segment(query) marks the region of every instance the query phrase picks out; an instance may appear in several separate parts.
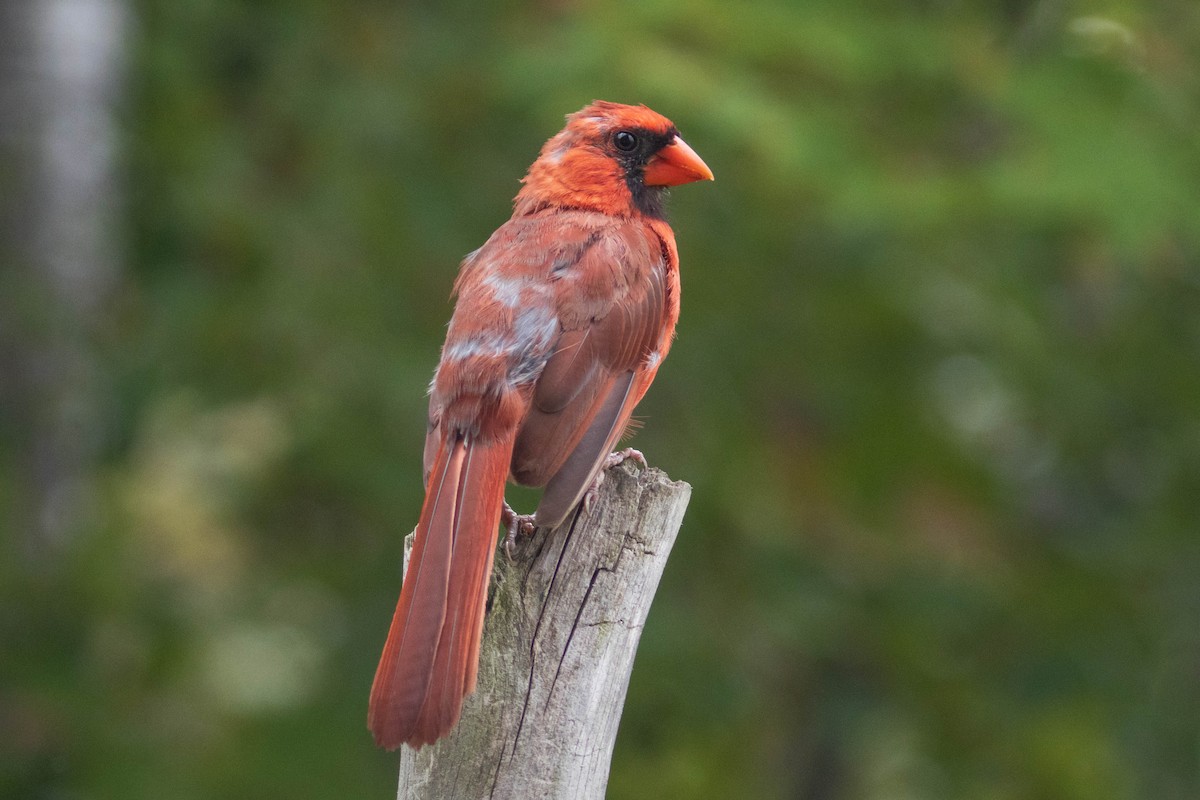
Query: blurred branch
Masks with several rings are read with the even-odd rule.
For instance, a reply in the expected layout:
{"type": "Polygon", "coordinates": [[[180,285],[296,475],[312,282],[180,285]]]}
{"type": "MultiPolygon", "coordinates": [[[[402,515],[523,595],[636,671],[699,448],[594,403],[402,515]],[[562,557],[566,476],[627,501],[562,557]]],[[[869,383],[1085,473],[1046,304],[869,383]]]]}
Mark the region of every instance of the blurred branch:
{"type": "Polygon", "coordinates": [[[448,738],[420,750],[402,749],[398,797],[418,800],[441,798],[603,798],[615,739],[641,630],[690,497],[691,487],[654,469],[638,472],[628,463],[608,472],[591,513],[579,512],[556,531],[539,530],[511,559],[499,554],[482,649],[477,691],[466,702],[461,720],[448,738]]]}

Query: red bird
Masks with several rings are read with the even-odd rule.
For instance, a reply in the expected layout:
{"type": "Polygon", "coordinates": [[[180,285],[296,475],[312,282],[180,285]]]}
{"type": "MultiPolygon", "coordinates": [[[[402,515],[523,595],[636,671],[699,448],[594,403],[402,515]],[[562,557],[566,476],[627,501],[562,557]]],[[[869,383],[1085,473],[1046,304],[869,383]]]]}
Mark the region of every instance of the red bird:
{"type": "Polygon", "coordinates": [[[424,456],[426,491],[409,566],[371,691],[368,723],[378,745],[393,749],[404,743],[417,747],[443,737],[457,722],[464,699],[475,687],[486,595],[507,479],[546,488],[531,522],[543,528],[559,525],[594,483],[670,347],[681,305],[676,242],[663,213],[664,188],[714,176],[669,120],[645,107],[598,101],[569,116],[566,127],[546,143],[524,180],[511,218],[463,262],[455,287],[457,302],[430,392],[429,424],[424,456]]]}

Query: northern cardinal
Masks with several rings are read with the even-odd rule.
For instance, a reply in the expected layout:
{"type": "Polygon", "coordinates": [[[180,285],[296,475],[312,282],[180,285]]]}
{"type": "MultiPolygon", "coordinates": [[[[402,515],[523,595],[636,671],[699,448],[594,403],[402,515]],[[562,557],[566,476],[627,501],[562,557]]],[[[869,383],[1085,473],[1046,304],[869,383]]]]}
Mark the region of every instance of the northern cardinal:
{"type": "Polygon", "coordinates": [[[371,691],[368,724],[378,745],[392,750],[404,742],[416,748],[443,737],[458,720],[464,698],[474,691],[487,589],[508,476],[520,484],[546,487],[534,515],[525,519],[540,527],[557,527],[592,486],[670,347],[681,304],[676,241],[663,213],[664,187],[713,178],[711,171],[666,118],[645,107],[598,101],[567,117],[566,127],[543,146],[515,199],[513,216],[480,248],[466,257],[455,285],[457,302],[431,387],[424,463],[426,490],[409,565],[371,691]]]}

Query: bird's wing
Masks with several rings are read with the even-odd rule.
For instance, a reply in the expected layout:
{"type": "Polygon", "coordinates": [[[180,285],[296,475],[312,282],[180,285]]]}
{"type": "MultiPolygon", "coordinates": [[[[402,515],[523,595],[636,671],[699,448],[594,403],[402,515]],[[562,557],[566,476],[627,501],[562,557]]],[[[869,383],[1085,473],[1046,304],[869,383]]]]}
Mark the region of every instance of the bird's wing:
{"type": "Polygon", "coordinates": [[[655,232],[635,219],[609,220],[604,226],[591,232],[587,243],[570,263],[556,263],[552,280],[561,333],[537,379],[530,408],[518,434],[512,460],[512,476],[523,484],[548,486],[537,512],[538,524],[557,525],[578,502],[628,422],[634,406],[644,391],[645,380],[655,370],[667,320],[667,264],[663,246],[655,232]]]}

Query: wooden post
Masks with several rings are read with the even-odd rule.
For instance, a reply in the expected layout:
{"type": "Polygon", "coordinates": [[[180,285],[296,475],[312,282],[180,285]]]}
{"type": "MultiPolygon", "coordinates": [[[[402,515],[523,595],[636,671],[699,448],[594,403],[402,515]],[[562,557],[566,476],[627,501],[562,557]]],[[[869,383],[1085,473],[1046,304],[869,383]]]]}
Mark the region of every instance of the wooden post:
{"type": "Polygon", "coordinates": [[[655,469],[640,470],[629,462],[609,470],[591,512],[578,511],[556,530],[539,530],[509,557],[498,552],[484,631],[477,690],[466,702],[460,721],[448,737],[419,751],[402,747],[398,797],[403,800],[563,798],[569,800],[604,797],[616,734],[640,634],[692,490],[655,469]]]}

